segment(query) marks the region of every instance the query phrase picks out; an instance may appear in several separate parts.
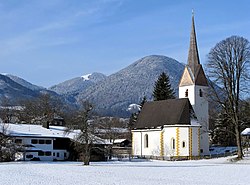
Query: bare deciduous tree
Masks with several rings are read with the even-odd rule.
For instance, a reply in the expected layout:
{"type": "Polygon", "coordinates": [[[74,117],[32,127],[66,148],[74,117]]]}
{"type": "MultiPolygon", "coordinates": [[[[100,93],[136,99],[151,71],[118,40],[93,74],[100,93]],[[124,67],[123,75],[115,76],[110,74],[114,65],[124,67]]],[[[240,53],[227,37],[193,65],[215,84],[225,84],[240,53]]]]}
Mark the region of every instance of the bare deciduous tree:
{"type": "Polygon", "coordinates": [[[14,105],[13,107],[10,103],[10,100],[7,98],[5,97],[1,99],[0,113],[0,117],[2,121],[2,122],[7,123],[11,123],[15,121],[15,116],[18,111],[14,105]]]}
{"type": "Polygon", "coordinates": [[[240,134],[242,122],[241,123],[239,102],[244,88],[247,88],[246,83],[248,79],[248,75],[250,56],[250,48],[249,41],[242,37],[236,36],[233,36],[221,41],[213,48],[212,48],[208,55],[207,68],[208,66],[208,74],[213,83],[217,85],[221,88],[222,92],[218,93],[215,86],[212,83],[211,85],[214,95],[214,99],[220,106],[227,115],[229,122],[233,125],[237,144],[238,150],[238,157],[240,160],[243,156],[241,142],[241,138],[240,134]]]}
{"type": "Polygon", "coordinates": [[[94,123],[96,128],[97,128],[95,134],[96,135],[101,138],[109,141],[110,144],[107,149],[107,154],[110,160],[112,158],[113,150],[113,145],[116,139],[123,139],[125,138],[130,139],[129,136],[130,133],[128,129],[127,128],[127,121],[124,120],[126,119],[123,119],[115,117],[95,117],[94,123]]]}
{"type": "Polygon", "coordinates": [[[91,113],[93,109],[93,105],[88,102],[82,102],[80,106],[81,106],[79,110],[76,112],[72,113],[72,118],[68,123],[67,125],[68,129],[66,132],[70,132],[74,130],[80,130],[80,133],[77,134],[75,145],[75,149],[79,152],[83,154],[83,161],[84,165],[89,165],[91,155],[91,151],[95,142],[97,142],[98,138],[94,135],[95,131],[95,127],[92,123],[90,117],[91,119],[91,113]]]}
{"type": "Polygon", "coordinates": [[[0,162],[13,161],[14,159],[14,154],[17,152],[18,148],[13,142],[13,138],[9,137],[7,133],[7,132],[9,125],[8,123],[0,123],[0,162]]]}
{"type": "Polygon", "coordinates": [[[39,124],[43,123],[52,122],[53,118],[54,118],[54,114],[61,114],[61,110],[63,107],[59,99],[52,98],[49,94],[42,94],[38,99],[32,100],[26,100],[21,102],[21,105],[24,107],[22,111],[20,111],[19,118],[20,121],[23,121],[27,123],[32,123],[39,124]]]}

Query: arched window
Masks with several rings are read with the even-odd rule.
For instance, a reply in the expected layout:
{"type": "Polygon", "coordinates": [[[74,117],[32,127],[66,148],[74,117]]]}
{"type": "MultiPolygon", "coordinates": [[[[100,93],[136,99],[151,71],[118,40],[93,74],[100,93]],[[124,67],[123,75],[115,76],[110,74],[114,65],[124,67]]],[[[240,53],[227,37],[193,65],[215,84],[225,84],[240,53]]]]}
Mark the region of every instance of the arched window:
{"type": "Polygon", "coordinates": [[[148,134],[145,134],[144,139],[144,147],[147,148],[148,148],[148,134]]]}
{"type": "Polygon", "coordinates": [[[199,91],[199,96],[202,97],[203,97],[203,93],[201,89],[199,91]]]}
{"type": "Polygon", "coordinates": [[[176,139],[172,138],[171,145],[172,145],[172,149],[175,149],[175,140],[176,139]]]}
{"type": "Polygon", "coordinates": [[[188,97],[188,89],[186,89],[185,93],[185,97],[188,97]]]}

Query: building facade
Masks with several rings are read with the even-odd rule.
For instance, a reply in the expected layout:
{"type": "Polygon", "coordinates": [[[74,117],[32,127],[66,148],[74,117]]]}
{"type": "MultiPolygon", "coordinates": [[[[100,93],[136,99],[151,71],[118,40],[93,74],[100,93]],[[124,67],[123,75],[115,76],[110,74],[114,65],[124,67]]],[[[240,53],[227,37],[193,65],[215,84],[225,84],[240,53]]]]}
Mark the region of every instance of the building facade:
{"type": "Polygon", "coordinates": [[[201,64],[200,65],[195,29],[194,16],[193,14],[192,21],[189,51],[187,64],[185,68],[179,84],[179,99],[158,101],[154,102],[149,102],[144,105],[136,123],[135,127],[132,131],[132,154],[136,156],[149,157],[153,157],[165,159],[176,158],[192,158],[210,154],[209,153],[209,146],[208,131],[209,125],[208,102],[207,98],[208,84],[206,77],[201,64]]]}
{"type": "MultiPolygon", "coordinates": [[[[1,124],[0,122],[0,134],[2,129],[2,127],[5,126],[7,130],[3,134],[10,138],[14,143],[16,147],[15,156],[15,160],[28,161],[54,161],[77,160],[81,160],[83,153],[74,149],[74,143],[79,142],[76,137],[80,134],[80,130],[73,130],[70,132],[66,132],[67,127],[59,126],[47,126],[27,124],[9,124],[11,123],[1,124]]],[[[105,160],[105,152],[106,146],[110,144],[99,137],[93,136],[95,139],[93,142],[93,148],[91,151],[91,161],[96,161],[105,160]]],[[[84,143],[80,143],[84,147],[84,143]]]]}

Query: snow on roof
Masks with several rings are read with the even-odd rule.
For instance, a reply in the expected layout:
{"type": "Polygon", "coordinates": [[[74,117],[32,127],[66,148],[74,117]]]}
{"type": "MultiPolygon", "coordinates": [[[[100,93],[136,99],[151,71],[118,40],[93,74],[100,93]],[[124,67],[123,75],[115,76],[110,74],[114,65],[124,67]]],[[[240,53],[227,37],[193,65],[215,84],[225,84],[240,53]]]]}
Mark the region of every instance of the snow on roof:
{"type": "Polygon", "coordinates": [[[119,133],[126,133],[130,131],[126,128],[121,128],[113,127],[109,129],[97,129],[99,133],[108,133],[112,132],[119,133]]]}
{"type": "Polygon", "coordinates": [[[118,144],[123,142],[127,140],[128,139],[115,139],[114,142],[114,144],[118,144]]]}
{"type": "MultiPolygon", "coordinates": [[[[5,124],[7,127],[7,133],[5,134],[12,136],[26,136],[45,137],[66,137],[71,139],[75,138],[73,137],[78,133],[72,133],[66,134],[65,131],[66,127],[58,126],[50,126],[49,130],[45,128],[41,125],[23,124],[5,124]]],[[[1,126],[0,125],[1,128],[3,124],[0,124],[1,126]]]]}
{"type": "Polygon", "coordinates": [[[250,135],[250,128],[247,128],[241,132],[241,135],[250,135]]]}
{"type": "Polygon", "coordinates": [[[25,108],[22,106],[0,106],[0,109],[4,109],[15,110],[22,110],[25,108]]]}
{"type": "MultiPolygon", "coordinates": [[[[114,139],[113,142],[113,144],[119,144],[127,140],[128,139],[114,139]]],[[[110,139],[105,139],[106,142],[112,144],[112,142],[110,142],[110,139]]],[[[112,139],[111,138],[111,140],[112,140],[112,139]]]]}
{"type": "MultiPolygon", "coordinates": [[[[45,128],[41,125],[23,124],[5,124],[6,131],[6,135],[12,136],[15,137],[43,137],[62,138],[68,138],[74,140],[75,140],[78,135],[80,132],[80,130],[73,130],[70,132],[65,132],[66,128],[67,127],[59,126],[49,126],[49,129],[45,128]]],[[[95,136],[93,136],[95,141],[98,144],[109,144],[102,139],[95,136]]],[[[0,124],[0,132],[2,131],[2,127],[5,125],[1,123],[0,124]]]]}
{"type": "Polygon", "coordinates": [[[90,79],[89,78],[91,75],[92,74],[89,74],[81,76],[85,82],[86,81],[90,79]]]}

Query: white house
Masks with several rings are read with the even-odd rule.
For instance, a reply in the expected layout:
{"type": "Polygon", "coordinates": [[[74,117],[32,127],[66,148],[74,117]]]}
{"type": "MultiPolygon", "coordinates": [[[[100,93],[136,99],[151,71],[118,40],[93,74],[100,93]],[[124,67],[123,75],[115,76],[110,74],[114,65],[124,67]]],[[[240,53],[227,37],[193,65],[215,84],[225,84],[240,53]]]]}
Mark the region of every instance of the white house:
{"type": "Polygon", "coordinates": [[[179,99],[166,100],[162,101],[148,102],[144,105],[139,115],[135,127],[132,131],[132,151],[133,155],[166,158],[191,158],[209,154],[209,146],[208,131],[209,125],[208,102],[206,95],[207,95],[208,83],[201,64],[200,64],[197,45],[194,21],[194,16],[192,16],[192,23],[190,39],[190,44],[188,58],[188,63],[185,68],[179,84],[179,99]]]}
{"type": "MultiPolygon", "coordinates": [[[[16,153],[16,160],[23,160],[27,161],[32,160],[51,161],[56,160],[66,160],[69,158],[72,147],[71,145],[72,141],[74,142],[76,138],[80,131],[78,130],[74,130],[68,133],[65,132],[66,127],[60,126],[49,126],[46,128],[41,125],[23,124],[5,124],[1,123],[0,128],[6,126],[4,135],[11,137],[17,145],[20,145],[22,150],[16,153]]],[[[94,144],[104,145],[108,143],[103,140],[96,137],[94,144]]]]}

